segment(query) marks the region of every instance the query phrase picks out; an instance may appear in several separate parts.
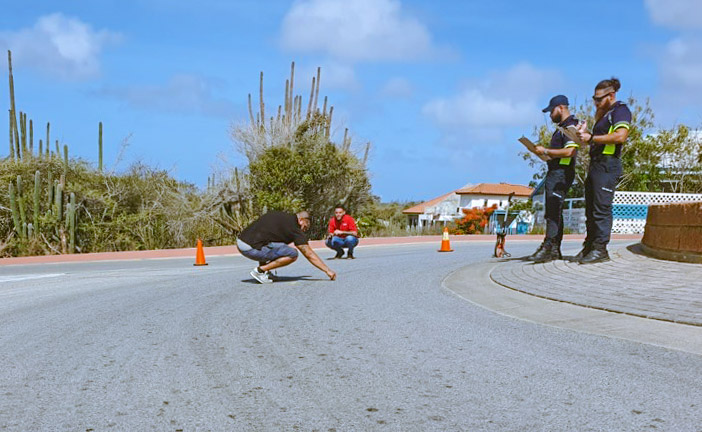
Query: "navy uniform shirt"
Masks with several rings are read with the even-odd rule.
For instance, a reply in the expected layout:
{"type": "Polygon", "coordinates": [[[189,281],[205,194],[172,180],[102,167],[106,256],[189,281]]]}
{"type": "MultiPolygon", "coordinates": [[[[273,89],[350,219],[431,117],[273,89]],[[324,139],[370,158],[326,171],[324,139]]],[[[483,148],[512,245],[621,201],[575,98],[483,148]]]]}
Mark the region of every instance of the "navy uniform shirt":
{"type": "MultiPolygon", "coordinates": [[[[623,103],[618,100],[603,117],[596,122],[592,132],[594,136],[606,135],[611,133],[620,128],[625,128],[629,131],[632,118],[631,110],[623,103]]],[[[596,144],[590,146],[590,158],[602,155],[612,155],[619,158],[621,152],[622,144],[596,144]]]]}
{"type": "MultiPolygon", "coordinates": [[[[569,148],[573,147],[577,149],[579,145],[564,134],[558,129],[552,135],[549,147],[551,149],[556,149],[569,148]]],[[[547,162],[549,170],[564,169],[574,170],[576,160],[575,156],[571,157],[555,158],[547,162]]],[[[571,125],[576,126],[580,122],[572,115],[559,123],[560,127],[564,128],[571,125]]]]}

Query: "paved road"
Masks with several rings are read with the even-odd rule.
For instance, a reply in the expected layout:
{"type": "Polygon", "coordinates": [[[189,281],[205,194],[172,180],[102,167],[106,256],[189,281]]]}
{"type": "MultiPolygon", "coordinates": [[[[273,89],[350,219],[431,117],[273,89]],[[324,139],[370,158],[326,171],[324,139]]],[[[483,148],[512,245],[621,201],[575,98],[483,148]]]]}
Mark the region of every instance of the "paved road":
{"type": "MultiPolygon", "coordinates": [[[[0,270],[0,430],[96,430],[291,430],[348,431],[371,430],[406,431],[455,430],[702,431],[702,357],[643,344],[548,327],[499,315],[464,301],[440,286],[447,273],[490,256],[491,243],[453,243],[454,253],[436,254],[437,244],[359,248],[356,261],[331,261],[340,278],[332,283],[307,263],[299,262],[279,273],[285,280],[269,286],[254,285],[247,275],[252,263],[241,257],[209,258],[209,267],[193,268],[191,259],[5,267],[0,270]]],[[[536,243],[510,243],[508,249],[515,255],[532,251],[536,243]]]]}

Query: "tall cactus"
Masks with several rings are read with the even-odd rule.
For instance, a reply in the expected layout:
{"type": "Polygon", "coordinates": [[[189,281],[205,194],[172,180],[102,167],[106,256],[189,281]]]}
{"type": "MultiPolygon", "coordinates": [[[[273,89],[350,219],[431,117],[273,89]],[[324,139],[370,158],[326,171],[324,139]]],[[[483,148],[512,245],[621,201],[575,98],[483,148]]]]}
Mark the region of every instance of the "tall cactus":
{"type": "Polygon", "coordinates": [[[39,229],[39,212],[40,208],[39,201],[40,197],[41,179],[40,171],[38,169],[35,173],[34,181],[33,212],[33,226],[38,233],[39,229]]]}
{"type": "Polygon", "coordinates": [[[69,207],[67,213],[67,228],[69,232],[69,253],[75,253],[75,242],[76,238],[75,234],[76,220],[76,200],[75,193],[71,192],[70,197],[69,207]]]}
{"type": "Polygon", "coordinates": [[[101,173],[103,170],[103,123],[99,121],[99,148],[98,165],[98,169],[101,173]]]}
{"type": "Polygon", "coordinates": [[[21,152],[19,153],[23,158],[27,151],[27,137],[26,118],[26,114],[20,112],[20,132],[21,152]]]}
{"type": "Polygon", "coordinates": [[[22,234],[19,212],[17,204],[15,188],[14,183],[10,182],[9,187],[9,191],[11,211],[15,230],[16,233],[21,236],[22,234]]]}
{"type": "Polygon", "coordinates": [[[47,208],[47,212],[51,213],[54,201],[54,187],[53,175],[51,169],[50,171],[49,169],[47,178],[48,202],[46,208],[47,208]]]}
{"type": "Polygon", "coordinates": [[[261,71],[260,74],[260,86],[259,90],[260,104],[260,122],[259,126],[261,129],[265,129],[265,107],[263,95],[263,71],[261,71]]]}
{"type": "Polygon", "coordinates": [[[21,175],[17,175],[17,202],[19,209],[19,213],[22,226],[21,235],[22,238],[26,238],[26,213],[24,204],[23,193],[23,186],[22,179],[21,175]]]}
{"type": "Polygon", "coordinates": [[[33,156],[33,122],[30,118],[29,123],[29,152],[30,156],[33,156]]]}
{"type": "Polygon", "coordinates": [[[41,159],[43,159],[43,143],[42,139],[39,139],[38,146],[38,157],[41,159]]]}
{"type": "Polygon", "coordinates": [[[54,213],[56,217],[57,222],[60,222],[63,218],[63,185],[57,181],[55,185],[54,202],[54,213]]]}
{"type": "Polygon", "coordinates": [[[47,122],[46,129],[46,152],[47,160],[50,156],[50,145],[51,141],[50,140],[50,124],[51,123],[47,122]]]}
{"type": "Polygon", "coordinates": [[[11,128],[14,133],[14,141],[16,148],[16,154],[18,160],[21,156],[19,153],[19,133],[17,121],[17,113],[15,103],[14,84],[14,80],[13,76],[12,67],[11,51],[8,49],[8,59],[9,77],[10,107],[11,128]]]}
{"type": "Polygon", "coordinates": [[[9,155],[10,159],[14,160],[15,156],[14,143],[13,128],[13,124],[12,120],[13,116],[12,109],[8,110],[9,114],[9,155]]]}
{"type": "Polygon", "coordinates": [[[68,145],[64,143],[64,159],[63,172],[65,177],[67,177],[69,165],[68,145]]]}

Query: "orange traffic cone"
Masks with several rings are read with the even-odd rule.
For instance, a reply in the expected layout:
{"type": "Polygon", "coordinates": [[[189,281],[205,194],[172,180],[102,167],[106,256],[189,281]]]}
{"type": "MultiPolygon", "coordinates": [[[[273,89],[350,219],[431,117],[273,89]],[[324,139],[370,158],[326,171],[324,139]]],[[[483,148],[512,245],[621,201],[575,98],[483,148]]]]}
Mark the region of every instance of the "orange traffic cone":
{"type": "Polygon", "coordinates": [[[440,252],[451,252],[453,251],[450,246],[449,236],[448,229],[447,227],[444,227],[442,240],[441,244],[441,248],[437,251],[440,252]]]}
{"type": "Polygon", "coordinates": [[[205,258],[202,241],[201,239],[198,239],[197,243],[196,260],[194,266],[203,266],[208,265],[205,260],[205,258]]]}

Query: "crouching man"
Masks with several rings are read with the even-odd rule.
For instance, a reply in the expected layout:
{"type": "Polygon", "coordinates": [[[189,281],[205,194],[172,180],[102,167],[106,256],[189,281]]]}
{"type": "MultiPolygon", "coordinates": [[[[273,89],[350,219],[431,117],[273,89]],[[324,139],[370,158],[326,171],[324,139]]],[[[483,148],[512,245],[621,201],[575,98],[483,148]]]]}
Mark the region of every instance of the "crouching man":
{"type": "Polygon", "coordinates": [[[242,255],[260,263],[250,274],[254,279],[263,284],[272,283],[269,272],[274,269],[288,265],[297,260],[299,250],[311,264],[323,271],[332,280],[336,280],[336,273],[328,267],[310,247],[305,233],[310,227],[310,215],[305,211],[294,214],[276,211],[272,211],[265,214],[242,231],[237,240],[237,246],[242,255]],[[288,245],[293,242],[297,250],[288,245]]]}
{"type": "Polygon", "coordinates": [[[354,259],[353,251],[358,244],[358,230],[354,220],[350,215],[346,214],[345,208],[341,204],[335,207],[334,215],[329,222],[326,246],[336,251],[335,259],[339,259],[343,257],[344,252],[344,248],[347,248],[347,259],[354,259]]]}

